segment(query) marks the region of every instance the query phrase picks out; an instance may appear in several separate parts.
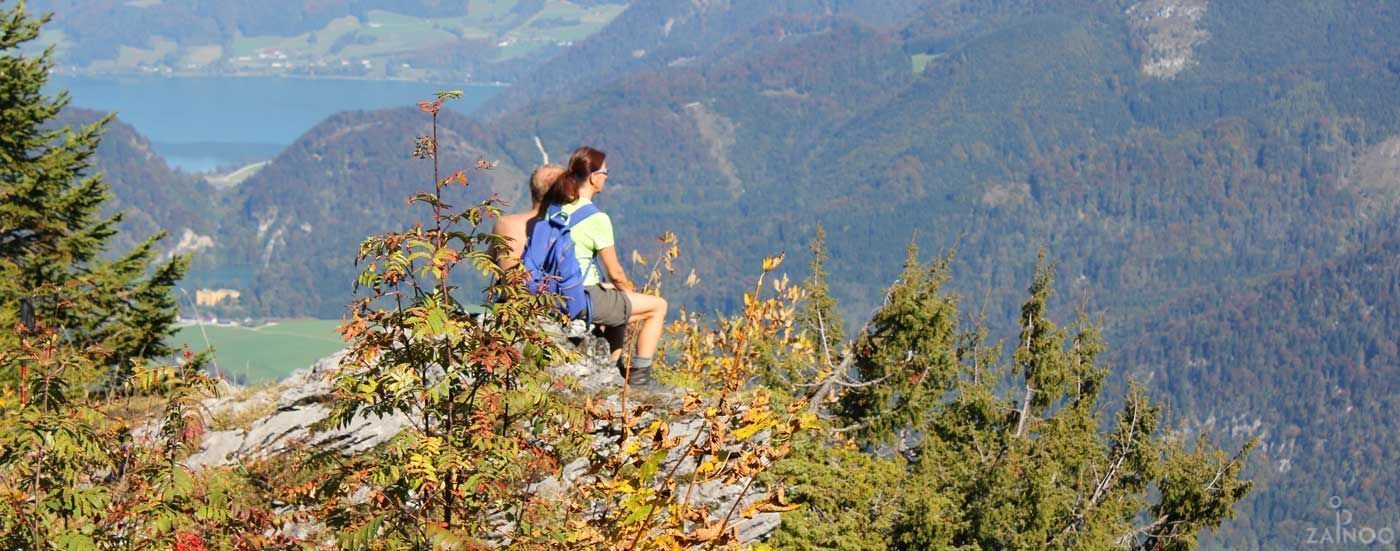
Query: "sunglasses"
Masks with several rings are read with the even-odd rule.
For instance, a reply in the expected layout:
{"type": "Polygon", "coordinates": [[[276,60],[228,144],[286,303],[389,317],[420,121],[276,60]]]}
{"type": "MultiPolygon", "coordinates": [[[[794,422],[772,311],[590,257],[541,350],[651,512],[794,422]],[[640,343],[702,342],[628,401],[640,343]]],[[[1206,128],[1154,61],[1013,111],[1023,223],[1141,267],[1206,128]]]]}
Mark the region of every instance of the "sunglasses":
{"type": "Polygon", "coordinates": [[[596,171],[592,174],[608,176],[608,170],[604,169],[596,171]]]}

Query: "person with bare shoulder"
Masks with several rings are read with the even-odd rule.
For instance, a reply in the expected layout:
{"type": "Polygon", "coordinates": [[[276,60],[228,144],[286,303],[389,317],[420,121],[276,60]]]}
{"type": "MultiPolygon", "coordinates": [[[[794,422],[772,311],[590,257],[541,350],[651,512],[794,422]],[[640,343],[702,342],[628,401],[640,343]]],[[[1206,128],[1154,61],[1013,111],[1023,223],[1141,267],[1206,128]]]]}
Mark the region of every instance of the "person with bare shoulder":
{"type": "MultiPolygon", "coordinates": [[[[661,297],[636,292],[633,284],[627,277],[618,259],[611,220],[606,213],[598,212],[581,219],[572,227],[571,234],[579,266],[583,269],[585,290],[589,299],[588,319],[594,324],[602,326],[611,351],[610,358],[631,386],[651,386],[651,368],[663,332],[668,303],[661,297]],[[621,359],[629,323],[641,323],[635,354],[632,358],[630,374],[621,359]],[[605,273],[611,285],[603,284],[601,276],[605,273]]],[[[574,152],[565,171],[556,180],[544,202],[544,208],[559,204],[563,213],[570,214],[592,203],[592,199],[604,191],[608,177],[606,154],[585,145],[574,152]]]]}
{"type": "Polygon", "coordinates": [[[508,270],[519,264],[528,240],[529,229],[533,221],[539,219],[543,206],[543,202],[551,187],[564,171],[563,167],[553,164],[545,164],[535,169],[531,175],[529,183],[531,202],[530,209],[523,212],[500,216],[493,226],[491,233],[505,237],[507,242],[502,247],[494,248],[492,252],[497,265],[503,270],[508,270]]]}

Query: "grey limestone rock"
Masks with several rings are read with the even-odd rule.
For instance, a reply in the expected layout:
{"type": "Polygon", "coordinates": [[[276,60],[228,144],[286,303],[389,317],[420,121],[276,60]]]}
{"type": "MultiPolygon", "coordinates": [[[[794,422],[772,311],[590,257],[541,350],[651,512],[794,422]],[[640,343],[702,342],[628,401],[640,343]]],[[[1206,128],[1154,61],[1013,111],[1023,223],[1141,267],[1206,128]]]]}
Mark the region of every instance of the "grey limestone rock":
{"type": "Polygon", "coordinates": [[[292,446],[300,443],[349,455],[370,449],[389,440],[407,426],[409,420],[401,415],[383,417],[365,416],[356,417],[348,426],[325,432],[311,433],[311,426],[325,418],[331,410],[321,404],[332,390],[329,377],[345,354],[339,353],[317,362],[308,369],[299,370],[274,387],[248,396],[234,397],[235,393],[227,393],[230,397],[206,401],[205,406],[213,414],[235,414],[268,403],[276,403],[276,409],[268,416],[255,420],[247,430],[237,429],[217,431],[206,434],[200,450],[187,460],[187,466],[197,469],[212,466],[231,465],[248,458],[272,456],[286,451],[292,446]]]}
{"type": "MultiPolygon", "coordinates": [[[[204,404],[211,414],[236,415],[250,411],[269,410],[268,414],[253,421],[248,427],[206,433],[201,449],[187,460],[188,467],[196,469],[233,464],[255,457],[273,457],[301,444],[348,455],[366,451],[388,441],[408,426],[409,420],[401,415],[385,417],[357,417],[346,427],[314,434],[309,428],[329,415],[328,399],[332,389],[330,378],[344,356],[343,351],[296,372],[274,387],[254,393],[231,391],[204,404]]],[[[621,408],[616,392],[624,382],[608,358],[607,343],[586,334],[570,339],[564,331],[554,331],[577,359],[550,369],[555,375],[579,381],[582,393],[605,396],[602,407],[621,408]]],[[[709,506],[716,519],[731,511],[748,480],[733,484],[712,481],[696,487],[695,501],[709,506]]],[[[551,477],[534,484],[531,489],[541,495],[562,498],[570,487],[588,478],[586,459],[578,459],[564,466],[559,477],[551,477]]],[[[778,513],[762,513],[746,519],[736,513],[731,521],[743,542],[759,541],[773,532],[781,522],[778,513]]],[[[688,442],[703,429],[704,420],[697,416],[688,416],[670,421],[671,435],[688,442]]],[[[679,461],[678,475],[684,476],[694,471],[694,460],[678,450],[662,464],[667,471],[679,461]]],[[[678,404],[681,390],[637,397],[655,404],[678,404]]],[[[599,453],[615,452],[616,439],[605,436],[598,438],[599,453]]],[[[756,483],[737,510],[765,495],[756,483]]],[[[292,532],[314,531],[314,527],[297,526],[292,532]]],[[[652,413],[646,413],[642,424],[651,423],[652,413]]],[[[605,422],[595,430],[610,431],[605,422]]]]}

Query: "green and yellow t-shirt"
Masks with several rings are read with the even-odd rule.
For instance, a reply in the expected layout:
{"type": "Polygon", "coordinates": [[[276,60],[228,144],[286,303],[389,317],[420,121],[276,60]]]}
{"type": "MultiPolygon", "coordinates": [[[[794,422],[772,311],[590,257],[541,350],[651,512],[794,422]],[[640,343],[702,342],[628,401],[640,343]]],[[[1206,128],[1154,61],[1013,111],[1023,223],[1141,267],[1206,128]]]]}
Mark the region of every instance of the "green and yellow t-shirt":
{"type": "MultiPolygon", "coordinates": [[[[584,286],[595,285],[601,281],[601,266],[595,263],[594,259],[600,250],[615,246],[614,234],[610,218],[606,213],[598,212],[582,221],[571,230],[571,236],[575,246],[575,255],[584,274],[584,286]]],[[[582,198],[561,208],[564,213],[571,214],[592,201],[582,198]]]]}

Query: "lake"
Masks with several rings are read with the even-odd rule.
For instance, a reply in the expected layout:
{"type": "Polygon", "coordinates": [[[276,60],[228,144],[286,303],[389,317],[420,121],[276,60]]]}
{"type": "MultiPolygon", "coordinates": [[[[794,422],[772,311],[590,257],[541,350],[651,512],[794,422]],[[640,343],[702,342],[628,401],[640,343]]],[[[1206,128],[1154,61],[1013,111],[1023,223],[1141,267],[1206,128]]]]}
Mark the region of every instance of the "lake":
{"type": "Polygon", "coordinates": [[[119,118],[150,139],[157,152],[175,167],[191,171],[206,171],[218,167],[268,159],[323,119],[340,111],[368,110],[410,105],[433,97],[435,91],[457,89],[465,91],[463,99],[448,104],[455,110],[471,114],[501,87],[386,81],[308,79],[265,77],[130,77],[108,78],[54,76],[50,79],[49,93],[65,88],[72,96],[74,106],[117,113],[119,118]]]}

